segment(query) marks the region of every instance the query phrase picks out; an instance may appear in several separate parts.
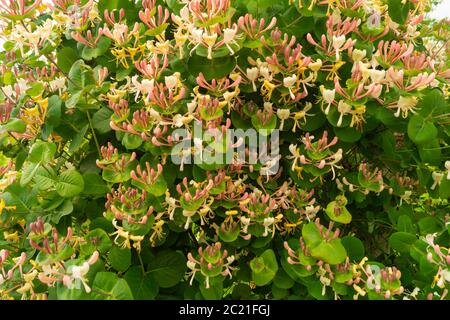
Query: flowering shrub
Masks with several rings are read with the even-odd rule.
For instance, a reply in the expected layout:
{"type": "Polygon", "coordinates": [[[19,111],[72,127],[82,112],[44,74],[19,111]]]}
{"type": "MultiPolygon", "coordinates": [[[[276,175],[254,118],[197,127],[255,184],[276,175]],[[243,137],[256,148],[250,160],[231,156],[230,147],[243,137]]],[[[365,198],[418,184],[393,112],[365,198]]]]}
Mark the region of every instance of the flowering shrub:
{"type": "Polygon", "coordinates": [[[421,0],[251,0],[56,0],[50,1],[0,0],[2,48],[0,55],[0,299],[446,299],[450,285],[450,223],[449,206],[450,188],[449,23],[423,20],[432,2],[421,0]],[[253,137],[263,141],[262,148],[254,148],[253,137]]]}

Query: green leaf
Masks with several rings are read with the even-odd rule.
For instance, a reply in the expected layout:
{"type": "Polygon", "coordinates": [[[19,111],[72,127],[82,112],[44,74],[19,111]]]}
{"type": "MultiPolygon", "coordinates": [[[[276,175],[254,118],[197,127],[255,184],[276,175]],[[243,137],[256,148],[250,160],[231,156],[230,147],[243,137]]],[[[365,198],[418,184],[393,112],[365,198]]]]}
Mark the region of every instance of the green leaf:
{"type": "Polygon", "coordinates": [[[114,112],[112,110],[106,107],[104,107],[100,109],[93,115],[92,121],[93,119],[93,125],[94,129],[98,131],[100,134],[104,134],[111,131],[112,130],[110,126],[111,116],[114,112]]]}
{"type": "Polygon", "coordinates": [[[89,256],[95,251],[99,251],[99,253],[103,254],[107,252],[112,246],[112,242],[107,233],[102,229],[98,228],[90,231],[84,238],[87,242],[80,244],[80,250],[82,255],[89,256]]]}
{"type": "Polygon", "coordinates": [[[450,198],[450,180],[444,178],[441,182],[441,183],[439,187],[439,194],[442,199],[446,199],[450,198]]]}
{"type": "Polygon", "coordinates": [[[415,235],[405,232],[397,232],[392,234],[389,238],[389,243],[392,248],[400,252],[401,253],[409,253],[410,247],[417,239],[415,235]]]}
{"type": "Polygon", "coordinates": [[[113,246],[109,252],[108,257],[108,259],[114,269],[120,272],[124,272],[128,269],[131,264],[131,250],[126,248],[120,248],[116,246],[113,246]]]}
{"type": "Polygon", "coordinates": [[[323,238],[319,230],[315,224],[313,223],[308,223],[303,226],[302,231],[302,235],[304,239],[306,246],[311,249],[319,245],[323,240],[323,238]]]}
{"type": "Polygon", "coordinates": [[[29,163],[29,165],[22,171],[22,175],[20,179],[20,185],[23,186],[27,185],[33,178],[35,175],[40,166],[40,163],[29,163]]]}
{"type": "MultiPolygon", "coordinates": [[[[78,94],[84,90],[86,86],[96,83],[94,78],[92,69],[84,63],[85,62],[81,59],[74,62],[69,72],[68,76],[70,80],[68,83],[68,91],[72,94],[78,94]]],[[[66,103],[67,106],[67,100],[66,103]]]]}
{"type": "Polygon", "coordinates": [[[92,294],[95,299],[104,300],[133,300],[133,296],[131,291],[125,279],[119,279],[117,275],[111,272],[98,272],[95,277],[93,284],[93,290],[92,294]]]}
{"type": "Polygon", "coordinates": [[[337,201],[333,201],[328,204],[326,209],[325,211],[328,216],[334,221],[344,224],[348,224],[352,221],[352,217],[350,213],[345,207],[346,206],[338,206],[337,201]],[[338,214],[337,215],[335,211],[336,210],[340,213],[338,214]]]}
{"type": "Polygon", "coordinates": [[[416,144],[421,145],[433,140],[436,139],[438,132],[436,126],[432,122],[425,119],[420,115],[416,114],[417,115],[413,115],[409,121],[407,130],[409,138],[416,144]]]}
{"type": "Polygon", "coordinates": [[[347,252],[341,242],[341,239],[335,239],[328,242],[323,241],[317,246],[311,249],[311,255],[330,264],[338,264],[344,262],[347,256],[347,252]]]}
{"type": "Polygon", "coordinates": [[[85,125],[80,131],[76,133],[71,142],[69,146],[69,153],[72,153],[76,151],[81,145],[88,129],[89,127],[89,125],[85,125]]]}
{"type": "Polygon", "coordinates": [[[47,117],[46,122],[54,127],[55,127],[59,126],[61,117],[61,110],[62,100],[56,95],[54,95],[49,98],[48,103],[47,117]]]}
{"type": "Polygon", "coordinates": [[[291,289],[295,282],[284,270],[285,269],[279,269],[273,281],[274,281],[274,283],[278,288],[285,289],[291,289]]]}
{"type": "Polygon", "coordinates": [[[340,239],[342,244],[346,250],[347,254],[351,260],[352,261],[358,262],[362,260],[364,258],[365,254],[365,250],[364,245],[361,240],[353,236],[346,236],[340,239]]]}
{"type": "Polygon", "coordinates": [[[26,94],[32,97],[34,97],[38,96],[42,94],[44,90],[44,86],[42,83],[38,82],[35,82],[31,84],[30,89],[29,87],[26,91],[26,94]]]}
{"type": "Polygon", "coordinates": [[[22,187],[17,183],[14,183],[6,188],[5,192],[2,194],[0,194],[0,198],[4,199],[8,206],[15,206],[16,208],[14,212],[17,214],[24,213],[29,214],[32,210],[33,205],[35,205],[37,201],[36,196],[36,189],[31,190],[31,193],[28,188],[22,187]]]}
{"type": "Polygon", "coordinates": [[[397,221],[397,230],[401,232],[405,232],[413,234],[415,234],[415,229],[410,217],[407,215],[400,215],[397,221]]]}
{"type": "Polygon", "coordinates": [[[56,174],[52,168],[48,167],[40,167],[36,172],[35,176],[34,177],[34,181],[36,184],[39,190],[47,190],[55,187],[57,181],[57,177],[56,174]]]}
{"type": "Polygon", "coordinates": [[[353,127],[347,127],[343,128],[335,127],[333,129],[337,137],[342,141],[352,143],[357,141],[361,139],[362,135],[360,131],[353,127]]]}
{"type": "Polygon", "coordinates": [[[122,145],[126,147],[125,148],[129,150],[134,149],[136,149],[143,144],[143,139],[139,136],[133,134],[127,133],[125,133],[122,140],[122,145]]]}
{"type": "Polygon", "coordinates": [[[93,195],[103,195],[111,191],[110,190],[110,189],[106,184],[102,178],[102,177],[95,173],[89,172],[84,174],[83,173],[83,178],[85,185],[83,192],[83,193],[93,195]]]}
{"type": "Polygon", "coordinates": [[[57,65],[63,72],[68,73],[70,70],[72,66],[78,58],[78,54],[76,50],[70,47],[63,47],[62,49],[58,51],[56,57],[57,61],[57,65]]]}
{"type": "Polygon", "coordinates": [[[133,296],[136,300],[150,300],[155,298],[159,292],[159,288],[157,282],[151,274],[144,275],[140,267],[138,266],[132,266],[127,272],[124,277],[128,284],[132,292],[133,296]]]}
{"type": "Polygon", "coordinates": [[[431,115],[439,115],[445,113],[447,106],[445,99],[442,93],[439,89],[433,89],[427,94],[423,97],[417,106],[417,113],[424,117],[431,115]]]}
{"type": "MultiPolygon", "coordinates": [[[[165,180],[163,175],[159,175],[161,176],[158,176],[155,182],[156,183],[150,184],[152,185],[142,183],[142,182],[134,180],[132,180],[132,185],[137,187],[143,189],[149,193],[157,197],[164,195],[167,189],[167,184],[165,180]]],[[[195,204],[194,200],[193,202],[189,202],[190,205],[195,204]]]]}
{"type": "Polygon", "coordinates": [[[420,219],[418,222],[419,229],[421,234],[423,235],[432,234],[441,231],[443,227],[438,219],[434,217],[427,217],[420,219]]]}
{"type": "Polygon", "coordinates": [[[424,163],[428,163],[432,165],[439,165],[441,161],[442,153],[441,148],[437,139],[435,140],[430,141],[426,144],[422,145],[418,145],[417,148],[419,152],[420,158],[424,163]]]}
{"type": "Polygon", "coordinates": [[[2,130],[4,130],[10,132],[24,133],[26,130],[26,125],[24,121],[20,119],[16,118],[13,118],[5,124],[1,126],[2,130]]]}
{"type": "Polygon", "coordinates": [[[197,77],[202,72],[206,80],[219,79],[228,75],[232,72],[235,67],[236,63],[235,58],[230,56],[221,58],[209,59],[196,55],[192,55],[187,64],[188,69],[192,76],[197,77]]]}
{"type": "Polygon", "coordinates": [[[56,224],[58,224],[61,218],[64,216],[71,214],[73,211],[73,206],[72,201],[67,199],[61,205],[55,209],[52,215],[51,221],[56,224]]]}
{"type": "Polygon", "coordinates": [[[148,271],[156,280],[160,287],[165,288],[173,287],[174,286],[181,281],[187,268],[186,259],[181,252],[169,250],[158,252],[155,258],[149,263],[148,267],[148,271]]]}
{"type": "Polygon", "coordinates": [[[53,160],[53,157],[56,151],[56,144],[49,142],[37,141],[39,142],[34,143],[30,151],[30,153],[28,157],[28,161],[35,163],[41,162],[44,165],[53,160]]]}
{"type": "Polygon", "coordinates": [[[199,286],[202,296],[207,300],[219,300],[223,298],[224,291],[223,288],[223,283],[222,279],[218,278],[211,278],[210,281],[210,287],[206,289],[206,286],[202,285],[199,286]]]}
{"type": "Polygon", "coordinates": [[[86,60],[91,60],[100,56],[107,52],[110,46],[111,42],[110,38],[105,37],[101,37],[96,47],[92,48],[87,46],[84,47],[81,53],[81,57],[86,60]]]}
{"type": "Polygon", "coordinates": [[[84,182],[83,178],[79,172],[74,169],[69,169],[61,174],[58,178],[58,181],[56,185],[56,190],[60,196],[68,198],[76,196],[83,191],[84,187],[84,182]]]}
{"type": "Polygon", "coordinates": [[[408,16],[409,9],[411,8],[411,3],[407,2],[403,5],[402,1],[394,0],[388,0],[388,12],[391,19],[395,22],[401,25],[405,23],[408,16]]]}
{"type": "Polygon", "coordinates": [[[250,261],[250,267],[252,271],[252,277],[255,282],[255,284],[259,286],[263,286],[269,283],[273,280],[275,276],[278,271],[278,265],[276,257],[274,252],[272,249],[268,249],[262,253],[261,256],[257,257],[250,261]]]}

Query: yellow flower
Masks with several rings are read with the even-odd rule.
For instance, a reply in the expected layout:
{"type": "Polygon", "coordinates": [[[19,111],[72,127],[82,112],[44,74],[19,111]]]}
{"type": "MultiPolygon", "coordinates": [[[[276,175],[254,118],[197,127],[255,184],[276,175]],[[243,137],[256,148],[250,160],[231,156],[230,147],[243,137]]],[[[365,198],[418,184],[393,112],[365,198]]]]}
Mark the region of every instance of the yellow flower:
{"type": "Polygon", "coordinates": [[[261,88],[261,93],[266,101],[269,101],[271,98],[273,91],[273,90],[278,86],[272,83],[267,80],[264,80],[264,82],[261,88]]]}
{"type": "Polygon", "coordinates": [[[354,127],[355,123],[357,128],[362,126],[363,123],[366,122],[364,118],[364,115],[366,111],[366,107],[365,105],[355,106],[355,110],[351,111],[352,115],[352,119],[350,125],[350,127],[354,127]]]}
{"type": "Polygon", "coordinates": [[[18,230],[13,233],[9,233],[8,231],[4,231],[3,235],[5,240],[11,242],[15,243],[19,242],[18,230]]]}
{"type": "Polygon", "coordinates": [[[335,79],[333,78],[337,77],[338,81],[340,79],[337,73],[337,71],[347,62],[341,61],[336,62],[338,63],[333,64],[333,65],[330,72],[327,76],[326,79],[327,81],[331,81],[335,79]]]}
{"type": "Polygon", "coordinates": [[[4,199],[2,199],[4,198],[0,199],[0,215],[3,211],[3,209],[10,210],[15,210],[16,208],[16,206],[6,206],[6,203],[4,199]]]}
{"type": "Polygon", "coordinates": [[[112,49],[111,52],[116,58],[116,64],[117,66],[120,62],[122,64],[124,68],[128,69],[129,67],[129,63],[128,65],[127,58],[128,56],[126,52],[126,48],[121,48],[119,49],[112,49]]]}

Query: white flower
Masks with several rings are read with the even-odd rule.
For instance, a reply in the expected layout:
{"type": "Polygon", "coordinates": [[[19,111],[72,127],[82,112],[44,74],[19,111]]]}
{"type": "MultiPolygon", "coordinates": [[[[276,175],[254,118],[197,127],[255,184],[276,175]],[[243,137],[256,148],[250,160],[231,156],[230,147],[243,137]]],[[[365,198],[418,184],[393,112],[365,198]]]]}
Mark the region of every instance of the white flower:
{"type": "Polygon", "coordinates": [[[437,233],[432,233],[434,234],[427,234],[425,237],[425,242],[429,245],[433,247],[434,247],[434,240],[437,235],[437,233]]]}
{"type": "Polygon", "coordinates": [[[338,120],[337,125],[339,128],[342,124],[344,114],[345,115],[351,112],[352,108],[351,105],[350,105],[346,103],[342,100],[340,100],[337,107],[338,111],[340,114],[340,116],[338,120]]]}
{"type": "Polygon", "coordinates": [[[170,76],[165,76],[165,84],[166,86],[170,91],[175,88],[178,84],[178,77],[176,75],[172,75],[170,76]]]}
{"type": "Polygon", "coordinates": [[[140,83],[138,80],[138,76],[136,75],[131,78],[131,81],[133,85],[131,89],[131,91],[136,93],[135,97],[135,101],[137,101],[141,93],[144,95],[148,95],[152,90],[153,92],[154,84],[154,79],[149,80],[147,79],[143,79],[140,83]]]}
{"type": "Polygon", "coordinates": [[[59,90],[60,91],[66,87],[65,84],[66,80],[65,77],[61,77],[57,78],[53,79],[55,80],[50,81],[49,86],[50,84],[50,89],[53,91],[59,90]]]}
{"type": "Polygon", "coordinates": [[[272,217],[268,217],[270,218],[264,218],[263,223],[263,224],[265,228],[264,232],[262,236],[264,237],[268,236],[269,228],[273,223],[274,225],[275,219],[272,217]]]}
{"type": "Polygon", "coordinates": [[[342,36],[333,36],[332,41],[333,46],[336,50],[342,47],[344,44],[346,40],[345,35],[340,35],[342,36]]]}
{"type": "Polygon", "coordinates": [[[384,80],[386,72],[385,70],[369,69],[370,77],[373,83],[378,83],[384,80]]]}
{"type": "Polygon", "coordinates": [[[196,263],[192,261],[187,261],[187,267],[192,270],[196,270],[196,263]]]}
{"type": "Polygon", "coordinates": [[[236,28],[227,28],[223,30],[223,42],[226,46],[230,52],[231,56],[232,55],[234,54],[234,50],[229,46],[232,44],[233,44],[239,47],[235,39],[237,31],[237,26],[234,27],[236,28]]]}
{"type": "Polygon", "coordinates": [[[208,47],[208,55],[207,57],[208,59],[212,59],[212,49],[214,45],[216,42],[218,35],[217,33],[213,33],[210,35],[209,35],[206,33],[204,33],[202,37],[204,42],[205,42],[208,47]]]}
{"type": "Polygon", "coordinates": [[[246,71],[247,78],[250,80],[253,86],[253,91],[256,91],[257,89],[255,84],[255,80],[258,78],[259,74],[259,69],[256,67],[252,67],[254,68],[247,68],[246,71]]]}
{"type": "Polygon", "coordinates": [[[11,85],[7,85],[2,87],[2,91],[7,98],[13,100],[14,94],[15,96],[15,91],[13,89],[11,85]]]}
{"type": "Polygon", "coordinates": [[[434,182],[430,189],[433,190],[435,189],[435,187],[440,185],[443,177],[444,175],[444,173],[434,171],[433,173],[432,171],[432,178],[434,182]]]}
{"type": "MultiPolygon", "coordinates": [[[[327,108],[324,111],[325,114],[328,115],[330,108],[331,105],[335,98],[335,89],[330,90],[328,89],[324,89],[322,86],[322,94],[324,102],[328,103],[327,104],[327,108]]],[[[322,108],[323,110],[323,106],[322,104],[322,108]]]]}
{"type": "Polygon", "coordinates": [[[335,36],[333,36],[332,41],[333,48],[335,49],[336,53],[336,60],[338,61],[340,60],[339,53],[340,48],[343,46],[346,40],[345,36],[343,35],[337,37],[335,36]]]}
{"type": "Polygon", "coordinates": [[[352,52],[352,58],[354,62],[358,62],[365,58],[366,54],[367,54],[366,50],[364,50],[354,49],[352,52]]]}
{"type": "Polygon", "coordinates": [[[295,84],[297,80],[297,76],[295,74],[289,77],[285,77],[283,80],[283,85],[288,88],[291,88],[294,84],[295,86],[295,84]]]}
{"type": "Polygon", "coordinates": [[[402,117],[405,118],[408,116],[408,112],[415,113],[415,107],[417,104],[417,97],[413,96],[403,97],[405,96],[400,96],[400,97],[397,104],[397,111],[394,115],[395,117],[399,117],[401,112],[402,113],[402,117]]]}
{"type": "Polygon", "coordinates": [[[81,266],[73,266],[71,269],[71,273],[70,278],[66,280],[69,287],[72,287],[72,281],[75,280],[81,281],[84,287],[86,292],[89,293],[91,292],[91,288],[88,285],[86,276],[89,271],[90,266],[88,262],[84,262],[81,266]]]}
{"type": "Polygon", "coordinates": [[[296,84],[297,80],[297,76],[295,74],[289,77],[285,77],[283,80],[283,85],[287,88],[288,88],[290,95],[291,99],[295,99],[295,96],[291,89],[296,84]]]}
{"type": "Polygon", "coordinates": [[[447,180],[450,180],[450,160],[447,160],[445,163],[445,167],[447,170],[447,180]]]}
{"type": "Polygon", "coordinates": [[[279,130],[283,130],[284,125],[284,121],[290,117],[290,110],[288,109],[278,109],[277,112],[277,116],[281,121],[280,125],[279,130]]]}

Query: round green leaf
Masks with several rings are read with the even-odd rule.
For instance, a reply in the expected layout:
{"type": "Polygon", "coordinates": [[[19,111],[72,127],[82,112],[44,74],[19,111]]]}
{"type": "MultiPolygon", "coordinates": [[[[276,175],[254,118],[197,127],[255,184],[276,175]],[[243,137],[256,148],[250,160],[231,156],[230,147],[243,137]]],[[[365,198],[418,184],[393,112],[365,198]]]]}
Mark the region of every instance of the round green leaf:
{"type": "Polygon", "coordinates": [[[167,250],[158,253],[155,258],[155,259],[150,262],[148,266],[148,271],[156,280],[160,287],[164,288],[168,288],[173,286],[180,282],[183,277],[185,272],[187,268],[186,263],[186,259],[182,253],[175,251],[167,250]]]}
{"type": "Polygon", "coordinates": [[[436,126],[431,122],[425,119],[421,115],[416,114],[409,120],[407,132],[409,137],[414,143],[419,145],[424,144],[432,140],[436,139],[438,132],[436,126]]]}
{"type": "Polygon", "coordinates": [[[113,268],[120,272],[123,272],[127,270],[131,264],[131,250],[126,248],[122,248],[115,246],[113,246],[109,252],[108,257],[110,263],[113,268]]]}
{"type": "Polygon", "coordinates": [[[400,252],[401,253],[409,253],[410,247],[417,239],[415,235],[405,232],[397,232],[392,234],[389,238],[389,243],[392,248],[400,252]]]}
{"type": "Polygon", "coordinates": [[[136,300],[149,300],[154,299],[157,295],[159,291],[158,285],[156,281],[151,274],[144,275],[140,267],[138,266],[134,266],[129,269],[125,275],[124,278],[127,282],[131,290],[133,295],[136,300]]]}

